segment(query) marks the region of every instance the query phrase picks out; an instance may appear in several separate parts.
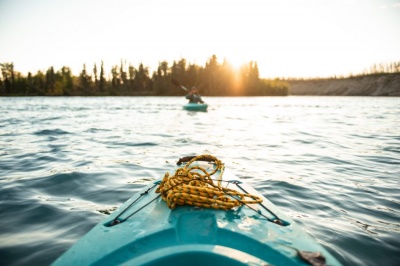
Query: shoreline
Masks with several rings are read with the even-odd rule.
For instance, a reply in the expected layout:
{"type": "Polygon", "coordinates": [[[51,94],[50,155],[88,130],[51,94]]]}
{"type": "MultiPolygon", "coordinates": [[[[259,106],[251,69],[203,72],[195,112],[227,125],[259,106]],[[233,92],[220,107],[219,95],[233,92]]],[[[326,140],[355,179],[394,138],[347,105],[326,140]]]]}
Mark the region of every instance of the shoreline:
{"type": "Polygon", "coordinates": [[[394,73],[392,74],[380,74],[334,79],[321,79],[299,80],[286,80],[290,88],[290,95],[324,96],[387,96],[400,97],[400,73],[394,73]]]}

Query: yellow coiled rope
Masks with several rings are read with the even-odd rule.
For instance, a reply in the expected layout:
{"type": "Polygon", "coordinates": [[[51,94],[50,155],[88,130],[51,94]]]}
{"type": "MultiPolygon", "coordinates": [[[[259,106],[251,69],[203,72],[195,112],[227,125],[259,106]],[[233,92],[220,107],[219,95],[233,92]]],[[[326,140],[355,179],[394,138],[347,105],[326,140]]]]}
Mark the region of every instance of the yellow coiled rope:
{"type": "Polygon", "coordinates": [[[222,187],[222,177],[224,170],[224,166],[222,162],[212,155],[199,155],[190,160],[183,168],[178,168],[173,176],[170,176],[168,172],[165,175],[156,192],[161,194],[164,201],[166,201],[169,208],[174,209],[178,205],[190,205],[208,208],[227,210],[245,204],[250,204],[261,203],[262,199],[257,196],[245,193],[241,193],[235,190],[226,187],[222,187]],[[210,174],[203,168],[199,166],[189,166],[196,161],[213,161],[217,165],[210,174]],[[219,184],[215,185],[211,176],[218,172],[219,170],[221,172],[217,178],[219,184]]]}

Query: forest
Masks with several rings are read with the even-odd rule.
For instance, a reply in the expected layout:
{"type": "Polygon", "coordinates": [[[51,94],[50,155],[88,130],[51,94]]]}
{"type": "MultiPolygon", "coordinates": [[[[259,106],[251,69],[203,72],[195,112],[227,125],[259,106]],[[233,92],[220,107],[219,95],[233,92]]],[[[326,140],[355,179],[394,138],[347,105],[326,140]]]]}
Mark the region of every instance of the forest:
{"type": "Polygon", "coordinates": [[[45,71],[39,71],[35,74],[29,73],[25,76],[15,70],[13,63],[0,63],[1,70],[0,85],[0,96],[180,96],[185,93],[182,89],[171,84],[171,79],[175,79],[188,88],[196,86],[201,94],[207,96],[284,96],[289,95],[289,86],[286,82],[277,79],[273,80],[259,78],[258,64],[252,61],[243,65],[239,70],[235,69],[225,60],[220,64],[216,55],[212,55],[203,66],[189,63],[184,59],[173,61],[172,65],[165,61],[160,62],[156,71],[150,73],[149,68],[140,63],[137,68],[121,59],[120,64],[112,66],[110,73],[106,71],[102,60],[100,65],[95,64],[90,72],[85,63],[78,76],[74,76],[70,68],[65,66],[58,70],[51,66],[45,71]]]}

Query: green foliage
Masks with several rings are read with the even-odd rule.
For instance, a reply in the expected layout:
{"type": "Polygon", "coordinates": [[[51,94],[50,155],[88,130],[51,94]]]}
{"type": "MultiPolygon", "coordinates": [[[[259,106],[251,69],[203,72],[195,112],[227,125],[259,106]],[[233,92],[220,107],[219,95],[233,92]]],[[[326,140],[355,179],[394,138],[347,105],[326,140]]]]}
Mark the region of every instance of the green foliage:
{"type": "Polygon", "coordinates": [[[149,68],[141,64],[136,68],[123,61],[118,65],[112,66],[109,81],[105,77],[103,62],[101,61],[100,70],[94,65],[92,74],[88,74],[85,63],[78,77],[72,75],[71,71],[67,66],[56,72],[52,66],[44,74],[39,71],[34,75],[30,73],[25,77],[15,71],[13,63],[6,63],[0,64],[1,69],[0,90],[1,96],[14,95],[28,95],[68,96],[77,95],[81,96],[100,95],[135,96],[139,95],[180,96],[184,94],[181,88],[171,84],[171,78],[175,78],[188,88],[196,86],[202,95],[209,96],[250,96],[289,95],[288,85],[282,81],[260,79],[257,62],[246,63],[238,70],[233,68],[226,60],[220,65],[216,55],[212,55],[203,67],[188,63],[185,58],[173,62],[171,66],[165,61],[160,62],[158,67],[150,77],[149,68]]]}

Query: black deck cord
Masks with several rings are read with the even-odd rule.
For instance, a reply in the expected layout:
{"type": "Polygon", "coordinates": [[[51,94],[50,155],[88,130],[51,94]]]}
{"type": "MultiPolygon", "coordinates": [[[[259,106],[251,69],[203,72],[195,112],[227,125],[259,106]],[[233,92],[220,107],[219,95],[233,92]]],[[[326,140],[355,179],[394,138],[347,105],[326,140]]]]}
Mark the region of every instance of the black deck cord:
{"type": "MultiPolygon", "coordinates": [[[[112,222],[110,222],[109,226],[113,226],[120,223],[125,221],[125,220],[131,216],[131,215],[126,218],[122,220],[117,219],[122,215],[143,196],[148,194],[150,190],[151,190],[159,184],[157,181],[153,186],[149,188],[145,191],[141,193],[139,197],[123,210],[120,214],[116,216],[112,222]]],[[[149,204],[153,201],[156,199],[154,199],[148,203],[144,206],[138,210],[138,211],[149,204]]]]}
{"type": "MultiPolygon", "coordinates": [[[[146,190],[145,192],[141,193],[139,197],[128,206],[117,216],[116,216],[112,222],[110,222],[109,226],[114,226],[126,221],[128,219],[156,200],[162,196],[161,192],[157,197],[156,197],[135,211],[125,218],[121,220],[117,219],[125,212],[143,196],[149,193],[149,191],[153,189],[155,186],[159,185],[159,182],[156,182],[155,185],[146,190]]],[[[273,220],[251,207],[247,204],[240,200],[230,195],[224,191],[222,190],[223,193],[238,201],[247,207],[263,217],[269,221],[282,226],[285,225],[281,219],[273,212],[270,210],[265,206],[263,204],[259,203],[262,207],[274,216],[277,218],[273,220]]],[[[237,186],[243,191],[248,194],[248,192],[240,186],[239,185],[239,181],[229,181],[221,180],[223,182],[231,183],[236,185],[237,186]]],[[[166,191],[163,193],[167,192],[175,187],[184,183],[187,183],[191,181],[185,181],[187,182],[182,182],[170,188],[166,191]]],[[[220,180],[211,179],[211,180],[215,181],[219,181],[220,180]]]]}
{"type": "MultiPolygon", "coordinates": [[[[247,204],[246,204],[242,202],[242,204],[246,205],[246,206],[254,211],[264,217],[269,221],[275,223],[279,225],[284,226],[285,224],[276,214],[261,203],[259,203],[262,207],[276,218],[277,219],[272,220],[264,215],[260,212],[254,209],[247,204]]],[[[238,181],[237,181],[230,182],[234,184],[247,194],[249,194],[246,190],[239,185],[241,183],[238,181]]],[[[240,199],[239,201],[241,202],[240,199]]]]}

